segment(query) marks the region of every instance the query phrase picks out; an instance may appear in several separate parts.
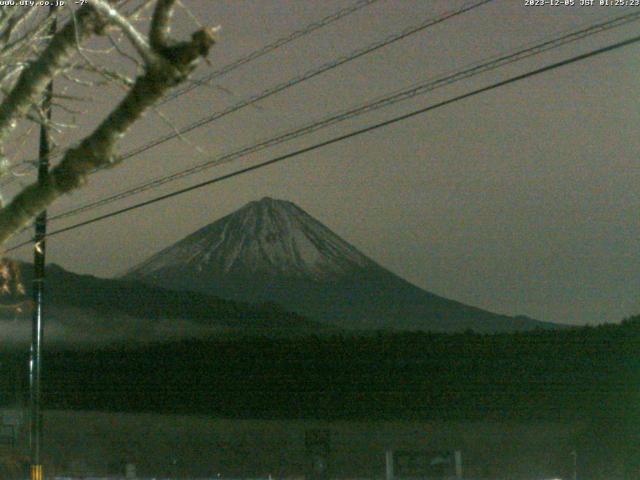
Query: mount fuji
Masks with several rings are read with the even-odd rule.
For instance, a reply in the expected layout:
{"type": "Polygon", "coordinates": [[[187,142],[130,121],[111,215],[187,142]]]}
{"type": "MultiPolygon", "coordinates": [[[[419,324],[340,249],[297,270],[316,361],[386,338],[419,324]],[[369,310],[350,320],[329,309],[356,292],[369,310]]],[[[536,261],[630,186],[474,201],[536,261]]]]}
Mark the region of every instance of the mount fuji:
{"type": "Polygon", "coordinates": [[[480,332],[498,332],[527,330],[537,328],[558,328],[556,324],[541,322],[522,316],[513,317],[493,313],[429,293],[404,280],[373,261],[293,203],[266,197],[261,200],[251,202],[238,210],[195,232],[173,245],[157,253],[125,274],[124,278],[170,289],[194,291],[245,302],[273,302],[299,314],[341,328],[440,331],[459,331],[470,329],[480,332]]]}

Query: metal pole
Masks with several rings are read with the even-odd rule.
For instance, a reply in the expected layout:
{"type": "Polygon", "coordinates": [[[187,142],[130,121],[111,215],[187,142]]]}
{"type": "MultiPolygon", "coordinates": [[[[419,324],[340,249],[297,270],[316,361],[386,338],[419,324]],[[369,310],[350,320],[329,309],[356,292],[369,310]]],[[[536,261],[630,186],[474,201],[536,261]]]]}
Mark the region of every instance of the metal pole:
{"type": "MultiPolygon", "coordinates": [[[[32,336],[30,354],[29,374],[30,388],[29,410],[30,416],[30,446],[31,480],[44,480],[44,475],[41,456],[42,424],[41,401],[41,386],[42,346],[44,330],[43,315],[43,305],[45,270],[45,245],[47,214],[46,209],[36,217],[35,226],[34,266],[33,289],[34,310],[32,320],[32,336]]],[[[49,128],[46,122],[41,125],[40,132],[38,182],[43,183],[48,175],[50,147],[49,128]]],[[[51,103],[53,91],[53,83],[49,82],[43,95],[42,104],[42,109],[47,119],[51,120],[51,103]]],[[[56,34],[56,19],[54,18],[50,28],[50,34],[56,34]]],[[[55,6],[51,5],[49,12],[50,17],[55,14],[55,6]]]]}

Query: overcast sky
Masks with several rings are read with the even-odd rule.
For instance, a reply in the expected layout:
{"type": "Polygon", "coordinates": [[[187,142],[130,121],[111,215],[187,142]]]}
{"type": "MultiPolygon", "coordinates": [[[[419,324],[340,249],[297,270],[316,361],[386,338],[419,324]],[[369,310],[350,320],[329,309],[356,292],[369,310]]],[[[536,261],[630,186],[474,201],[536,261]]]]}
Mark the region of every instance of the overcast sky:
{"type": "MultiPolygon", "coordinates": [[[[639,194],[640,101],[637,86],[640,69],[640,46],[634,45],[498,89],[242,176],[49,239],[47,259],[75,272],[114,276],[199,228],[262,196],[291,200],[382,265],[428,291],[494,312],[526,315],[542,320],[577,324],[613,322],[640,311],[639,194]]],[[[393,91],[609,17],[635,11],[626,8],[525,6],[525,0],[497,0],[321,75],[170,142],[128,160],[117,168],[94,175],[84,189],[60,201],[49,213],[58,213],[167,173],[171,173],[393,91]]],[[[463,4],[459,1],[381,0],[322,29],[160,107],[165,117],[179,128],[317,66],[463,4]]],[[[327,0],[182,0],[202,24],[222,26],[219,42],[196,78],[355,2],[327,0]]],[[[55,229],[237,169],[395,115],[417,109],[531,69],[637,35],[637,22],[447,87],[154,190],[51,225],[55,229]]],[[[172,130],[157,114],[150,114],[127,136],[122,152],[172,130]]],[[[81,118],[81,132],[113,105],[115,95],[96,95],[96,111],[81,118]]],[[[197,28],[183,11],[175,20],[181,35],[197,28]]],[[[32,254],[27,247],[18,255],[26,260],[32,254]]]]}

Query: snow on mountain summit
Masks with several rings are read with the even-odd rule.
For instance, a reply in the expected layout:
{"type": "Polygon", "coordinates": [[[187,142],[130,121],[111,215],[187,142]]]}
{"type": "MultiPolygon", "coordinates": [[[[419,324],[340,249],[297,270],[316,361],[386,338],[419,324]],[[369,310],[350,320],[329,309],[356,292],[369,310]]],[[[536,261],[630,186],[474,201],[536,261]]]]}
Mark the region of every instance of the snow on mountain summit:
{"type": "Polygon", "coordinates": [[[463,331],[470,328],[484,332],[523,330],[549,325],[534,320],[510,317],[490,312],[430,293],[410,283],[371,260],[293,203],[266,197],[247,204],[238,210],[199,230],[153,256],[129,272],[124,278],[170,289],[197,292],[241,302],[278,304],[288,310],[335,327],[351,329],[378,329],[444,331],[463,331]]]}
{"type": "Polygon", "coordinates": [[[377,265],[353,247],[343,240],[292,202],[266,197],[258,201],[253,201],[236,211],[197,231],[170,247],[156,254],[129,273],[138,276],[148,276],[158,271],[173,267],[201,271],[216,271],[228,274],[256,274],[275,275],[320,280],[377,265]]]}

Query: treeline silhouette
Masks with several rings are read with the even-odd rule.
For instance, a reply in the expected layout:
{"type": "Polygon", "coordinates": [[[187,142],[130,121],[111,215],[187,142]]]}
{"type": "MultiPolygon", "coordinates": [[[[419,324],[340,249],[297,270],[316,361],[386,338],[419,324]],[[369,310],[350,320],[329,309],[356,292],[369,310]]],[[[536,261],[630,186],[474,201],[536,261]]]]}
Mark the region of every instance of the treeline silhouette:
{"type": "MultiPolygon", "coordinates": [[[[605,417],[609,419],[635,419],[640,387],[640,315],[618,324],[553,331],[483,335],[470,332],[450,334],[415,332],[362,335],[341,334],[295,338],[250,337],[188,341],[144,346],[118,345],[87,350],[59,349],[45,351],[43,366],[44,408],[205,414],[250,418],[397,419],[462,419],[575,420],[605,417]]],[[[3,392],[2,403],[8,405],[15,401],[16,378],[23,380],[18,390],[27,392],[27,352],[14,352],[5,347],[0,354],[0,384],[3,392]]]]}

